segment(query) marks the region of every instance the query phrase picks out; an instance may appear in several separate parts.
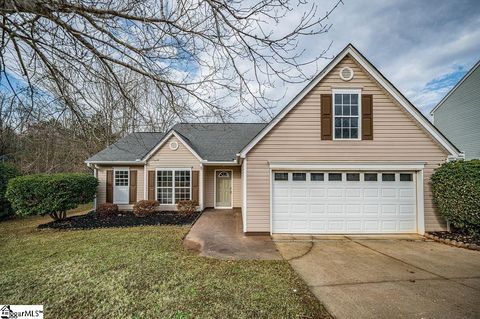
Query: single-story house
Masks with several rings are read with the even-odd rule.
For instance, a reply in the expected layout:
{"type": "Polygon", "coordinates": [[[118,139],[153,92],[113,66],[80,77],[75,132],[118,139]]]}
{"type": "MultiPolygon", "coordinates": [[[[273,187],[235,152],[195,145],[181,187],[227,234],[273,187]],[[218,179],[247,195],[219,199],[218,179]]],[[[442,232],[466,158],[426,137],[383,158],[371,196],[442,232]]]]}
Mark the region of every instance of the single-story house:
{"type": "Polygon", "coordinates": [[[191,199],[199,201],[199,208],[242,208],[243,231],[248,234],[262,233],[329,234],[367,233],[372,234],[399,233],[420,233],[445,229],[445,222],[437,213],[433,203],[429,180],[433,170],[446,161],[461,158],[461,152],[431,124],[354,46],[348,45],[269,123],[178,124],[165,133],[133,133],[85,161],[94,171],[100,182],[96,203],[115,202],[122,209],[130,209],[136,201],[144,199],[158,200],[164,210],[175,210],[177,201],[191,199]]]}

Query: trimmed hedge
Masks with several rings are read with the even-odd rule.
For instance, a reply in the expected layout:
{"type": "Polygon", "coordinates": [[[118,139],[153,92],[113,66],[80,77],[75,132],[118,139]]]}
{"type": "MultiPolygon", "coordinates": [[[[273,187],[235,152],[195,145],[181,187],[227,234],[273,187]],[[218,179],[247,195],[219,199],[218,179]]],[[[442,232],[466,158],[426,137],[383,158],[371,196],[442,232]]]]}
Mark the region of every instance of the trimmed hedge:
{"type": "Polygon", "coordinates": [[[469,161],[462,161],[445,163],[435,171],[431,178],[431,182],[434,201],[438,208],[441,215],[456,228],[470,235],[476,236],[480,236],[480,160],[473,160],[469,161]]]}
{"type": "Polygon", "coordinates": [[[8,182],[11,178],[21,175],[19,169],[14,165],[10,163],[0,163],[0,218],[6,216],[14,214],[9,202],[5,196],[6,191],[8,182]]]}
{"type": "Polygon", "coordinates": [[[118,205],[111,203],[104,203],[99,205],[96,211],[97,215],[102,218],[105,218],[117,215],[119,210],[118,205]]]}
{"type": "Polygon", "coordinates": [[[16,214],[21,216],[38,215],[44,215],[48,214],[55,220],[61,219],[66,217],[66,211],[77,207],[78,205],[87,203],[93,200],[95,195],[98,184],[97,179],[93,176],[85,174],[69,173],[46,175],[48,174],[27,175],[14,178],[9,181],[6,194],[7,199],[11,202],[16,214]]]}

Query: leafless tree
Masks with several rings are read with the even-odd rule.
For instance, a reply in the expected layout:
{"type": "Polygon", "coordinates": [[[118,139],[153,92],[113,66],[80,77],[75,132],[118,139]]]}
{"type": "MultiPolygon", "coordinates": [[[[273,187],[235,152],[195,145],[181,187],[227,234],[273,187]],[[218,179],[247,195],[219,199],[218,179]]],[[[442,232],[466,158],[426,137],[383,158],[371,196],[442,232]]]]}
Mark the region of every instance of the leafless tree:
{"type": "Polygon", "coordinates": [[[144,123],[151,123],[157,117],[195,118],[199,115],[228,120],[243,106],[255,114],[271,114],[272,99],[265,92],[278,80],[289,82],[304,81],[308,76],[303,69],[326,55],[326,50],[320,50],[314,58],[306,59],[298,44],[303,38],[327,32],[329,28],[328,17],[341,1],[328,8],[321,8],[315,0],[309,3],[305,0],[122,0],[0,0],[0,28],[2,32],[0,40],[0,66],[5,80],[5,74],[13,74],[22,78],[29,86],[49,90],[61,99],[61,103],[81,125],[87,125],[90,117],[101,111],[104,101],[92,99],[92,84],[105,84],[120,100],[123,108],[131,110],[131,114],[144,119],[144,123]],[[153,92],[144,104],[137,104],[139,91],[132,88],[131,83],[149,82],[143,87],[153,92]],[[129,84],[123,78],[124,74],[135,80],[129,84]],[[156,100],[157,109],[151,107],[152,98],[156,100]]]}

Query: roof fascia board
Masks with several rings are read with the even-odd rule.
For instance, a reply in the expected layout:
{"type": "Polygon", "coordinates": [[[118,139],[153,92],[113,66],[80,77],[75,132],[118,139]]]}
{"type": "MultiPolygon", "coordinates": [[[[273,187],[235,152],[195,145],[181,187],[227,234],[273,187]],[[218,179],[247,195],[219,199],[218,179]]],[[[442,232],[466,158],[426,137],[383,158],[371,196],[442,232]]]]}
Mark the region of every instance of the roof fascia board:
{"type": "Polygon", "coordinates": [[[348,53],[368,72],[373,76],[375,80],[389,92],[407,111],[415,119],[428,131],[437,142],[441,145],[452,155],[458,157],[460,154],[452,144],[442,136],[434,126],[425,118],[418,111],[397,89],[382,76],[379,71],[374,68],[372,64],[365,59],[350,43],[344,50],[331,61],[328,66],[298,94],[253,140],[239,153],[244,158],[249,151],[296,105],[336,66],[348,53]]]}
{"type": "Polygon", "coordinates": [[[85,161],[86,164],[104,164],[125,165],[143,165],[144,163],[144,161],[85,161]]]}
{"type": "Polygon", "coordinates": [[[143,162],[147,162],[151,157],[152,156],[173,136],[175,136],[201,163],[203,160],[198,154],[195,150],[193,150],[190,146],[182,137],[180,137],[182,136],[172,129],[170,133],[166,134],[158,144],[142,159],[143,162]]]}
{"type": "Polygon", "coordinates": [[[480,66],[480,59],[462,78],[452,89],[448,92],[436,106],[431,110],[430,115],[434,116],[434,113],[446,100],[466,79],[480,66]]]}
{"type": "Polygon", "coordinates": [[[393,162],[361,163],[333,163],[329,162],[319,163],[295,162],[269,162],[269,168],[277,170],[347,170],[360,170],[364,171],[375,170],[399,171],[418,170],[422,170],[425,166],[425,162],[393,162]]]}

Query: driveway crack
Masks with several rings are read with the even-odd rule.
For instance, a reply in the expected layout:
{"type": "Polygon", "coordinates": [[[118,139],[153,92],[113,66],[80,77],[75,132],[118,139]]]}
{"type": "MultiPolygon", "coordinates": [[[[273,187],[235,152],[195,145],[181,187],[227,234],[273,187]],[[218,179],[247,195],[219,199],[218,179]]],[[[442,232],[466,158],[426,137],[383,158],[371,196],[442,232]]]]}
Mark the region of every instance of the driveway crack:
{"type": "Polygon", "coordinates": [[[291,261],[305,257],[305,256],[311,252],[313,248],[315,243],[312,240],[310,243],[310,246],[306,252],[301,255],[287,259],[287,261],[291,261]]]}

